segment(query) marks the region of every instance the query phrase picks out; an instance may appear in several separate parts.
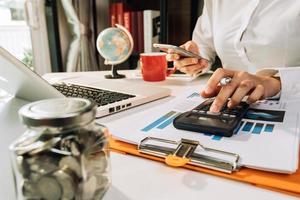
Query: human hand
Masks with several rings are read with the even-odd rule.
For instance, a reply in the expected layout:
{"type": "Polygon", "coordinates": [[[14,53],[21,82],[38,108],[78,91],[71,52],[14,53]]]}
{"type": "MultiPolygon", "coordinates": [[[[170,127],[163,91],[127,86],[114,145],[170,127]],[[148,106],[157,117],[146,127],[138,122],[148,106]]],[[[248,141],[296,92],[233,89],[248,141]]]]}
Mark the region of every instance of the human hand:
{"type": "MultiPolygon", "coordinates": [[[[208,61],[204,59],[190,58],[184,58],[177,54],[173,52],[174,51],[170,49],[166,52],[168,53],[166,57],[168,61],[173,62],[175,68],[184,73],[192,75],[195,74],[199,73],[208,66],[208,61]]],[[[199,54],[199,49],[196,43],[192,41],[189,41],[184,44],[180,46],[180,47],[197,54],[199,54]]]]}
{"type": "Polygon", "coordinates": [[[215,99],[213,103],[210,108],[210,112],[218,112],[222,109],[223,105],[227,102],[228,98],[231,98],[227,105],[230,108],[232,108],[240,103],[245,96],[248,96],[247,103],[253,103],[259,100],[276,95],[281,89],[281,83],[278,79],[268,76],[264,76],[254,75],[246,72],[240,71],[236,71],[219,68],[214,73],[208,81],[205,89],[201,93],[202,96],[206,98],[213,97],[215,96],[215,99]],[[218,82],[225,77],[230,77],[232,78],[231,82],[226,85],[221,87],[218,82]]]}

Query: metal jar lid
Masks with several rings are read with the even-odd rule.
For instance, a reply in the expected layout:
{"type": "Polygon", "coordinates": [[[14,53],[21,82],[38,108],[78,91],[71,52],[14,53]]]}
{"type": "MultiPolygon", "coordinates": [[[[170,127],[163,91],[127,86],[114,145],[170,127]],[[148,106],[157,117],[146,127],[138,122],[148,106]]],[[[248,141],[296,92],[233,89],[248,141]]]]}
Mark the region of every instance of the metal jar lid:
{"type": "Polygon", "coordinates": [[[21,119],[24,124],[33,127],[45,126],[52,127],[70,127],[87,124],[93,120],[96,114],[96,105],[90,101],[86,99],[76,98],[57,98],[53,99],[48,99],[34,102],[26,105],[22,107],[19,111],[19,115],[21,119]]]}

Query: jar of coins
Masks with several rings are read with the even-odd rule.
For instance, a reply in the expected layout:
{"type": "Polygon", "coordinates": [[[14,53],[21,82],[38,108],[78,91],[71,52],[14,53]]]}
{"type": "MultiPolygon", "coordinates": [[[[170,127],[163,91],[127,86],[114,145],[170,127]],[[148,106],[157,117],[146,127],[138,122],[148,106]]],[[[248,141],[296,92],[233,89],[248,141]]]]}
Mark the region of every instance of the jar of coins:
{"type": "Polygon", "coordinates": [[[63,200],[74,199],[86,200],[93,199],[101,199],[109,187],[111,182],[110,173],[110,166],[107,137],[109,132],[104,127],[95,123],[94,119],[96,112],[96,108],[95,104],[88,100],[77,98],[59,98],[39,101],[28,104],[21,108],[19,112],[21,120],[27,127],[27,131],[18,138],[10,147],[12,153],[12,157],[15,181],[17,199],[39,199],[52,200],[65,199],[63,200]]]}

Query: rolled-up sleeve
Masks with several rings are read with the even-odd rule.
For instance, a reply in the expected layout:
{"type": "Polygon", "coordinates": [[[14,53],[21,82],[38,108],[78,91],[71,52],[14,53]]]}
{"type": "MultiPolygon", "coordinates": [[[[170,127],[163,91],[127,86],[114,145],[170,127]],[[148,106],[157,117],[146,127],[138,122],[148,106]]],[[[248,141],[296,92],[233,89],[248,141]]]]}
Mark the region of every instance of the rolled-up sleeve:
{"type": "Polygon", "coordinates": [[[194,28],[192,40],[197,44],[200,50],[200,54],[203,58],[208,59],[213,64],[216,54],[213,41],[213,37],[211,21],[211,15],[212,7],[211,9],[212,4],[210,0],[204,2],[203,12],[201,16],[198,19],[195,28],[194,28]]]}
{"type": "Polygon", "coordinates": [[[283,101],[291,101],[295,100],[299,101],[300,99],[300,67],[288,67],[284,68],[278,68],[278,72],[281,82],[281,91],[280,100],[283,101]]]}
{"type": "Polygon", "coordinates": [[[281,88],[280,95],[278,95],[281,101],[299,101],[300,99],[300,66],[296,66],[298,67],[286,67],[280,68],[264,69],[257,72],[258,75],[272,76],[276,75],[276,76],[280,77],[281,84],[281,88]]]}

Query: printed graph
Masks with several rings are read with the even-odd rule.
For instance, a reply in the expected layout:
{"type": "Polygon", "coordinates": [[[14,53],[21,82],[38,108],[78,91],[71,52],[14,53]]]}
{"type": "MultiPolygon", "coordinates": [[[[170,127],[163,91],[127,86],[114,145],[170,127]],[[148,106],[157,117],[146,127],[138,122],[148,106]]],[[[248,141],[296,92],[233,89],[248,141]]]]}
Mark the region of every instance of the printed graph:
{"type": "Polygon", "coordinates": [[[195,92],[193,93],[187,97],[187,99],[196,97],[200,97],[200,94],[195,92]]]}
{"type": "Polygon", "coordinates": [[[180,113],[175,111],[171,111],[166,114],[160,117],[142,129],[140,131],[147,132],[155,128],[159,129],[163,129],[167,127],[172,124],[174,119],[179,115],[182,113],[180,113]]]}
{"type": "Polygon", "coordinates": [[[240,126],[243,126],[241,130],[246,133],[258,134],[265,133],[273,133],[273,131],[275,127],[275,125],[273,124],[264,123],[258,122],[257,123],[251,122],[242,121],[242,125],[240,126]],[[243,125],[244,123],[244,127],[243,125]]]}
{"type": "MultiPolygon", "coordinates": [[[[285,111],[276,110],[272,110],[254,109],[252,108],[248,110],[248,111],[244,118],[245,119],[255,120],[259,121],[257,122],[242,120],[235,134],[240,133],[244,133],[256,134],[256,135],[264,133],[268,134],[273,132],[275,125],[271,123],[274,122],[283,122],[285,114],[285,111]]],[[[213,141],[214,140],[221,140],[222,138],[223,137],[217,136],[212,136],[213,141]]]]}
{"type": "MultiPolygon", "coordinates": [[[[239,132],[241,134],[240,130],[244,134],[248,134],[246,133],[253,134],[258,134],[267,133],[265,134],[273,133],[275,126],[274,124],[266,124],[259,122],[256,123],[247,121],[241,121],[241,122],[236,133],[235,134],[236,136],[239,132]]],[[[211,137],[212,140],[219,141],[224,137],[215,135],[211,134],[208,134],[206,133],[203,135],[211,137]]]]}
{"type": "Polygon", "coordinates": [[[285,111],[277,110],[272,110],[256,109],[250,108],[247,112],[244,118],[247,119],[263,121],[276,122],[283,122],[285,114],[285,111]]]}
{"type": "MultiPolygon", "coordinates": [[[[256,135],[265,133],[266,134],[273,133],[275,126],[272,122],[282,122],[284,117],[285,113],[284,111],[274,111],[255,109],[249,109],[249,110],[245,117],[241,122],[235,134],[247,134],[247,133],[256,135]],[[257,120],[257,122],[249,121],[246,119],[257,120]]],[[[171,125],[176,117],[182,113],[179,112],[171,111],[158,118],[140,130],[143,132],[148,132],[154,129],[158,129],[162,130],[166,128],[171,125]]],[[[206,133],[203,135],[210,137],[215,141],[219,141],[224,137],[206,133]]],[[[193,93],[187,98],[192,98],[197,95],[200,95],[197,93],[193,93]]]]}

